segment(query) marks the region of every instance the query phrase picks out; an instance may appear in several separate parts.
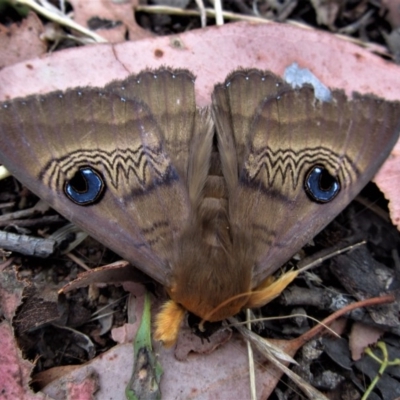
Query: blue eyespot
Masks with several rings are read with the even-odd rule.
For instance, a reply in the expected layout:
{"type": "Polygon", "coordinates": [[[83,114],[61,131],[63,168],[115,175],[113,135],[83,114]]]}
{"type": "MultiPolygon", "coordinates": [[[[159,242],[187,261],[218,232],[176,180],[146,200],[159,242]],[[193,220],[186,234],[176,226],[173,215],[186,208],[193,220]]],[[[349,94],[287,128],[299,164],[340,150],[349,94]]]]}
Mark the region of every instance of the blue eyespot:
{"type": "Polygon", "coordinates": [[[66,182],[64,190],[67,197],[76,204],[81,205],[89,205],[94,203],[99,200],[104,190],[104,181],[101,175],[91,167],[81,167],[76,173],[72,179],[66,182]]]}
{"type": "Polygon", "coordinates": [[[332,201],[336,197],[339,192],[341,188],[340,184],[337,178],[333,177],[324,167],[317,165],[312,168],[308,173],[305,179],[305,189],[308,196],[313,200],[319,203],[326,203],[332,201]]]}

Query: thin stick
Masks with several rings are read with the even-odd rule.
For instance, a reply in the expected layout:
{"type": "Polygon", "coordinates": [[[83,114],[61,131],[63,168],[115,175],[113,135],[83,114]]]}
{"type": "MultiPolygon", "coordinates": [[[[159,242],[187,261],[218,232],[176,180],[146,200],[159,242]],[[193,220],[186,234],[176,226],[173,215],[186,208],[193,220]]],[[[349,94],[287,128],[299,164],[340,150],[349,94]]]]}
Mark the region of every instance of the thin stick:
{"type": "Polygon", "coordinates": [[[223,9],[222,8],[221,0],[214,0],[214,7],[215,11],[216,23],[217,26],[221,26],[224,25],[223,9]]]}
{"type": "MultiPolygon", "coordinates": [[[[252,349],[250,341],[247,341],[248,360],[249,364],[250,391],[251,399],[252,400],[257,400],[256,391],[255,379],[254,356],[253,349],[252,349]]],[[[251,323],[250,321],[251,317],[250,312],[251,314],[250,309],[246,309],[246,313],[247,327],[250,331],[251,329],[251,323]]]]}
{"type": "Polygon", "coordinates": [[[385,296],[377,297],[364,300],[360,301],[350,304],[335,312],[323,320],[322,323],[317,325],[299,337],[292,341],[300,341],[305,344],[324,329],[324,325],[328,325],[339,317],[355,309],[363,307],[372,306],[380,304],[384,304],[394,302],[396,298],[392,295],[387,295],[385,296]]]}
{"type": "MultiPolygon", "coordinates": [[[[352,244],[343,248],[339,248],[332,250],[326,249],[330,251],[325,254],[320,256],[311,262],[307,261],[307,258],[298,263],[298,273],[304,272],[310,269],[315,267],[325,261],[332,258],[344,253],[355,249],[367,243],[368,241],[364,240],[358,243],[352,244]]],[[[325,253],[326,250],[323,251],[317,254],[325,253]]]]}
{"type": "Polygon", "coordinates": [[[254,333],[241,326],[238,326],[237,329],[246,339],[251,340],[253,344],[268,360],[272,364],[277,368],[288,376],[292,381],[296,383],[299,388],[305,393],[309,399],[316,400],[329,400],[323,394],[314,388],[307,382],[287,367],[278,359],[276,357],[269,347],[269,345],[264,345],[269,342],[264,339],[260,342],[260,337],[254,333]]]}
{"type": "Polygon", "coordinates": [[[88,271],[92,270],[79,258],[72,253],[67,253],[66,256],[68,257],[74,262],[82,268],[87,271],[88,271]]]}
{"type": "Polygon", "coordinates": [[[196,2],[197,7],[199,8],[200,14],[201,24],[202,28],[206,27],[206,8],[205,8],[203,0],[195,0],[196,2]]]}
{"type": "Polygon", "coordinates": [[[10,176],[11,176],[10,172],[3,166],[0,166],[0,180],[4,179],[10,176]]]}
{"type": "Polygon", "coordinates": [[[99,43],[105,43],[108,41],[101,36],[78,24],[74,21],[68,17],[62,14],[58,14],[47,9],[39,4],[33,0],[16,0],[16,3],[25,5],[33,9],[38,13],[52,21],[59,23],[59,24],[70,28],[75,30],[99,43]]]}

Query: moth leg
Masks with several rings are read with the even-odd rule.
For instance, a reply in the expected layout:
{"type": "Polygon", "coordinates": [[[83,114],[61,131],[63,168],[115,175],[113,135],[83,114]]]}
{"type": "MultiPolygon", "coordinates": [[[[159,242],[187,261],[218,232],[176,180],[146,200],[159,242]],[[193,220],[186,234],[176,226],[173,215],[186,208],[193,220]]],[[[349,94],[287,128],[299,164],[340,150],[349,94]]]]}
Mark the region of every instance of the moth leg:
{"type": "Polygon", "coordinates": [[[154,336],[155,340],[162,341],[165,347],[171,347],[176,341],[178,336],[179,330],[186,312],[186,310],[173,300],[168,300],[162,307],[160,311],[157,315],[155,321],[155,331],[154,336]]]}
{"type": "Polygon", "coordinates": [[[282,275],[276,280],[271,276],[267,278],[251,292],[249,299],[245,307],[248,308],[255,308],[263,306],[268,303],[281,294],[281,293],[298,275],[299,271],[292,270],[287,272],[282,275]]]}

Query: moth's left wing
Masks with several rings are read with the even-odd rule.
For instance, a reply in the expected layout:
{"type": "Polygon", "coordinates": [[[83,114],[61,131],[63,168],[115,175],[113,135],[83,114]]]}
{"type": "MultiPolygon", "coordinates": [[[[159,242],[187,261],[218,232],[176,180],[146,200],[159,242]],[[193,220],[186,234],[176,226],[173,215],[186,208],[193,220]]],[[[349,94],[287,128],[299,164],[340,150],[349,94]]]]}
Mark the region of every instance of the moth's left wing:
{"type": "MultiPolygon", "coordinates": [[[[68,219],[142,270],[165,285],[169,276],[172,245],[188,222],[191,212],[191,192],[198,190],[192,183],[206,179],[192,172],[191,163],[200,161],[190,158],[193,148],[204,147],[211,149],[212,126],[208,115],[199,113],[195,106],[194,77],[187,71],[163,70],[147,71],[122,81],[112,83],[104,88],[80,88],[8,101],[0,104],[0,160],[14,176],[68,219]]],[[[210,150],[203,152],[201,163],[208,167],[210,150]]]]}
{"type": "Polygon", "coordinates": [[[373,176],[390,152],[399,137],[400,102],[390,102],[368,95],[364,96],[356,95],[350,100],[340,91],[332,91],[332,102],[321,102],[315,98],[312,88],[293,89],[272,73],[253,70],[245,70],[232,73],[223,84],[216,87],[213,94],[213,114],[217,129],[218,142],[223,171],[229,189],[229,214],[233,237],[247,235],[252,247],[250,253],[257,259],[253,269],[253,285],[255,286],[277,269],[333,219],[356,195],[373,176]]]}

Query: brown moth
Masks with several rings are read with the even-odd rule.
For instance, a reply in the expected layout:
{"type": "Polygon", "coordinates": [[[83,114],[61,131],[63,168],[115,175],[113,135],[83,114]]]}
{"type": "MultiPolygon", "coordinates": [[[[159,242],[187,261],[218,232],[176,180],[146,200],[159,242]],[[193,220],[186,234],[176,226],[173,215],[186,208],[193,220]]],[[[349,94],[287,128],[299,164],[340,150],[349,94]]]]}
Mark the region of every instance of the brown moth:
{"type": "Polygon", "coordinates": [[[26,186],[74,223],[165,286],[170,298],[157,318],[156,337],[168,344],[173,343],[185,312],[189,311],[206,321],[219,321],[234,315],[244,308],[263,305],[275,297],[297,274],[288,272],[272,284],[271,275],[336,216],[375,174],[399,138],[400,103],[379,99],[374,96],[356,94],[350,99],[341,91],[333,91],[330,103],[316,100],[312,87],[294,89],[272,73],[255,70],[238,70],[229,75],[224,83],[214,87],[211,108],[198,109],[195,102],[194,77],[189,71],[164,69],[147,71],[101,88],[84,87],[8,101],[0,104],[0,161],[26,186]],[[218,153],[213,152],[214,134],[218,145],[218,153]]]}

